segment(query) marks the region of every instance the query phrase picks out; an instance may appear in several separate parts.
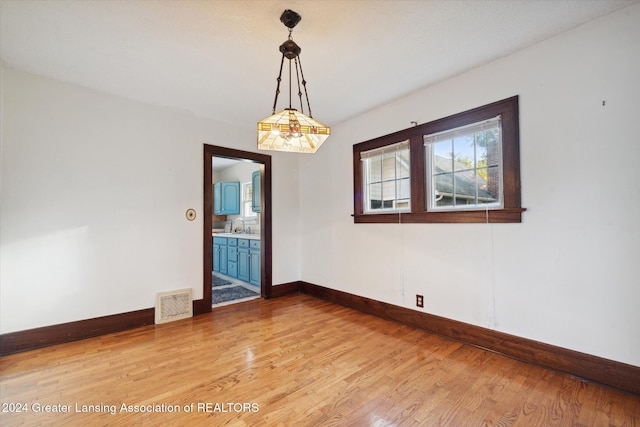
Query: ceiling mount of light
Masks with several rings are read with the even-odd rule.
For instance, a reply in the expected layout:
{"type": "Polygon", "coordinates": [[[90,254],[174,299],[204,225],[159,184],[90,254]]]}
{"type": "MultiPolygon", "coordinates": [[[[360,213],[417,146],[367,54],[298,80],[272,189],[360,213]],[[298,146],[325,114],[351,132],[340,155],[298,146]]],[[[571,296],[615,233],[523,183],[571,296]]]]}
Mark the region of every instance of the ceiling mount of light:
{"type": "Polygon", "coordinates": [[[257,126],[258,134],[258,149],[306,153],[315,153],[330,134],[330,128],[317,120],[313,119],[300,58],[301,49],[292,39],[292,30],[301,21],[301,16],[292,10],[285,10],[279,19],[289,30],[289,37],[279,48],[282,56],[272,111],[272,115],[260,121],[257,126]],[[289,106],[276,114],[276,109],[285,57],[288,61],[289,87],[289,106]],[[292,107],[292,70],[295,70],[295,78],[297,85],[300,111],[292,107]],[[305,113],[303,99],[303,90],[308,112],[308,116],[305,113]]]}

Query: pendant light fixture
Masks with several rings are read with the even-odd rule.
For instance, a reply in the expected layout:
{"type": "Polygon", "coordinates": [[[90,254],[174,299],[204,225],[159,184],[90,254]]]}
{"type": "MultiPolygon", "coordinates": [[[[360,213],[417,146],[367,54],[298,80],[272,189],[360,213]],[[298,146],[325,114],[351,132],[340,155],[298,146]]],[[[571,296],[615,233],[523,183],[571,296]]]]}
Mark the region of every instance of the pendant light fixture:
{"type": "Polygon", "coordinates": [[[285,10],[279,20],[289,29],[289,37],[279,48],[282,56],[272,111],[272,115],[258,122],[257,126],[258,136],[258,149],[305,153],[315,153],[330,134],[330,128],[317,120],[313,119],[300,58],[301,49],[292,39],[291,33],[294,27],[301,21],[301,16],[292,10],[285,10]],[[276,114],[276,109],[285,57],[288,61],[289,87],[289,106],[276,114]],[[295,69],[295,76],[300,104],[300,111],[292,107],[292,69],[295,69]],[[303,102],[303,89],[309,115],[305,114],[303,102]]]}

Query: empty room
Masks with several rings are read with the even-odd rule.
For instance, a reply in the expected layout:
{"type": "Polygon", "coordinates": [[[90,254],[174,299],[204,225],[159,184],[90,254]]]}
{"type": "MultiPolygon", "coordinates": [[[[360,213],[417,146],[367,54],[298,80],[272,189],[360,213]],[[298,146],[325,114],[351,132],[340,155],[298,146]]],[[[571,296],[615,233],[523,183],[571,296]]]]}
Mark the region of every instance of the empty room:
{"type": "Polygon", "coordinates": [[[632,426],[640,424],[640,142],[635,125],[640,117],[640,0],[317,0],[93,0],[0,0],[0,425],[447,426],[632,426]]]}

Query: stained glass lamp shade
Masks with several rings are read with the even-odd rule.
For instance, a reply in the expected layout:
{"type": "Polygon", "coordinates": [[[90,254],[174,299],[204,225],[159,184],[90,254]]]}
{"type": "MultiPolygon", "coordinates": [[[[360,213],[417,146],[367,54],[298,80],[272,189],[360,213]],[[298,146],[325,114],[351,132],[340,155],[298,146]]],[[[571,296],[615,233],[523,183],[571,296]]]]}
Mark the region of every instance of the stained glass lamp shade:
{"type": "Polygon", "coordinates": [[[293,109],[287,108],[259,122],[258,123],[258,149],[269,150],[284,151],[302,153],[315,153],[320,147],[330,134],[330,128],[322,123],[293,109]]]}

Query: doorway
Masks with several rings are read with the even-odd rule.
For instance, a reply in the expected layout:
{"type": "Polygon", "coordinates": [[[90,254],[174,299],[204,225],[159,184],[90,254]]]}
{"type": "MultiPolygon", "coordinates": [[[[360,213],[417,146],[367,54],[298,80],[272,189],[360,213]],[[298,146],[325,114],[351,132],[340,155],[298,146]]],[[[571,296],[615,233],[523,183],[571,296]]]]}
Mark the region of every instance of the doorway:
{"type": "Polygon", "coordinates": [[[260,254],[260,291],[261,297],[266,299],[271,298],[272,292],[272,228],[271,177],[271,156],[262,154],[204,144],[204,167],[203,204],[204,208],[203,231],[203,302],[200,308],[202,312],[211,312],[212,306],[213,238],[212,234],[213,222],[213,158],[217,157],[256,163],[260,168],[260,196],[262,203],[262,207],[259,213],[260,217],[260,242],[261,247],[260,254]]]}

